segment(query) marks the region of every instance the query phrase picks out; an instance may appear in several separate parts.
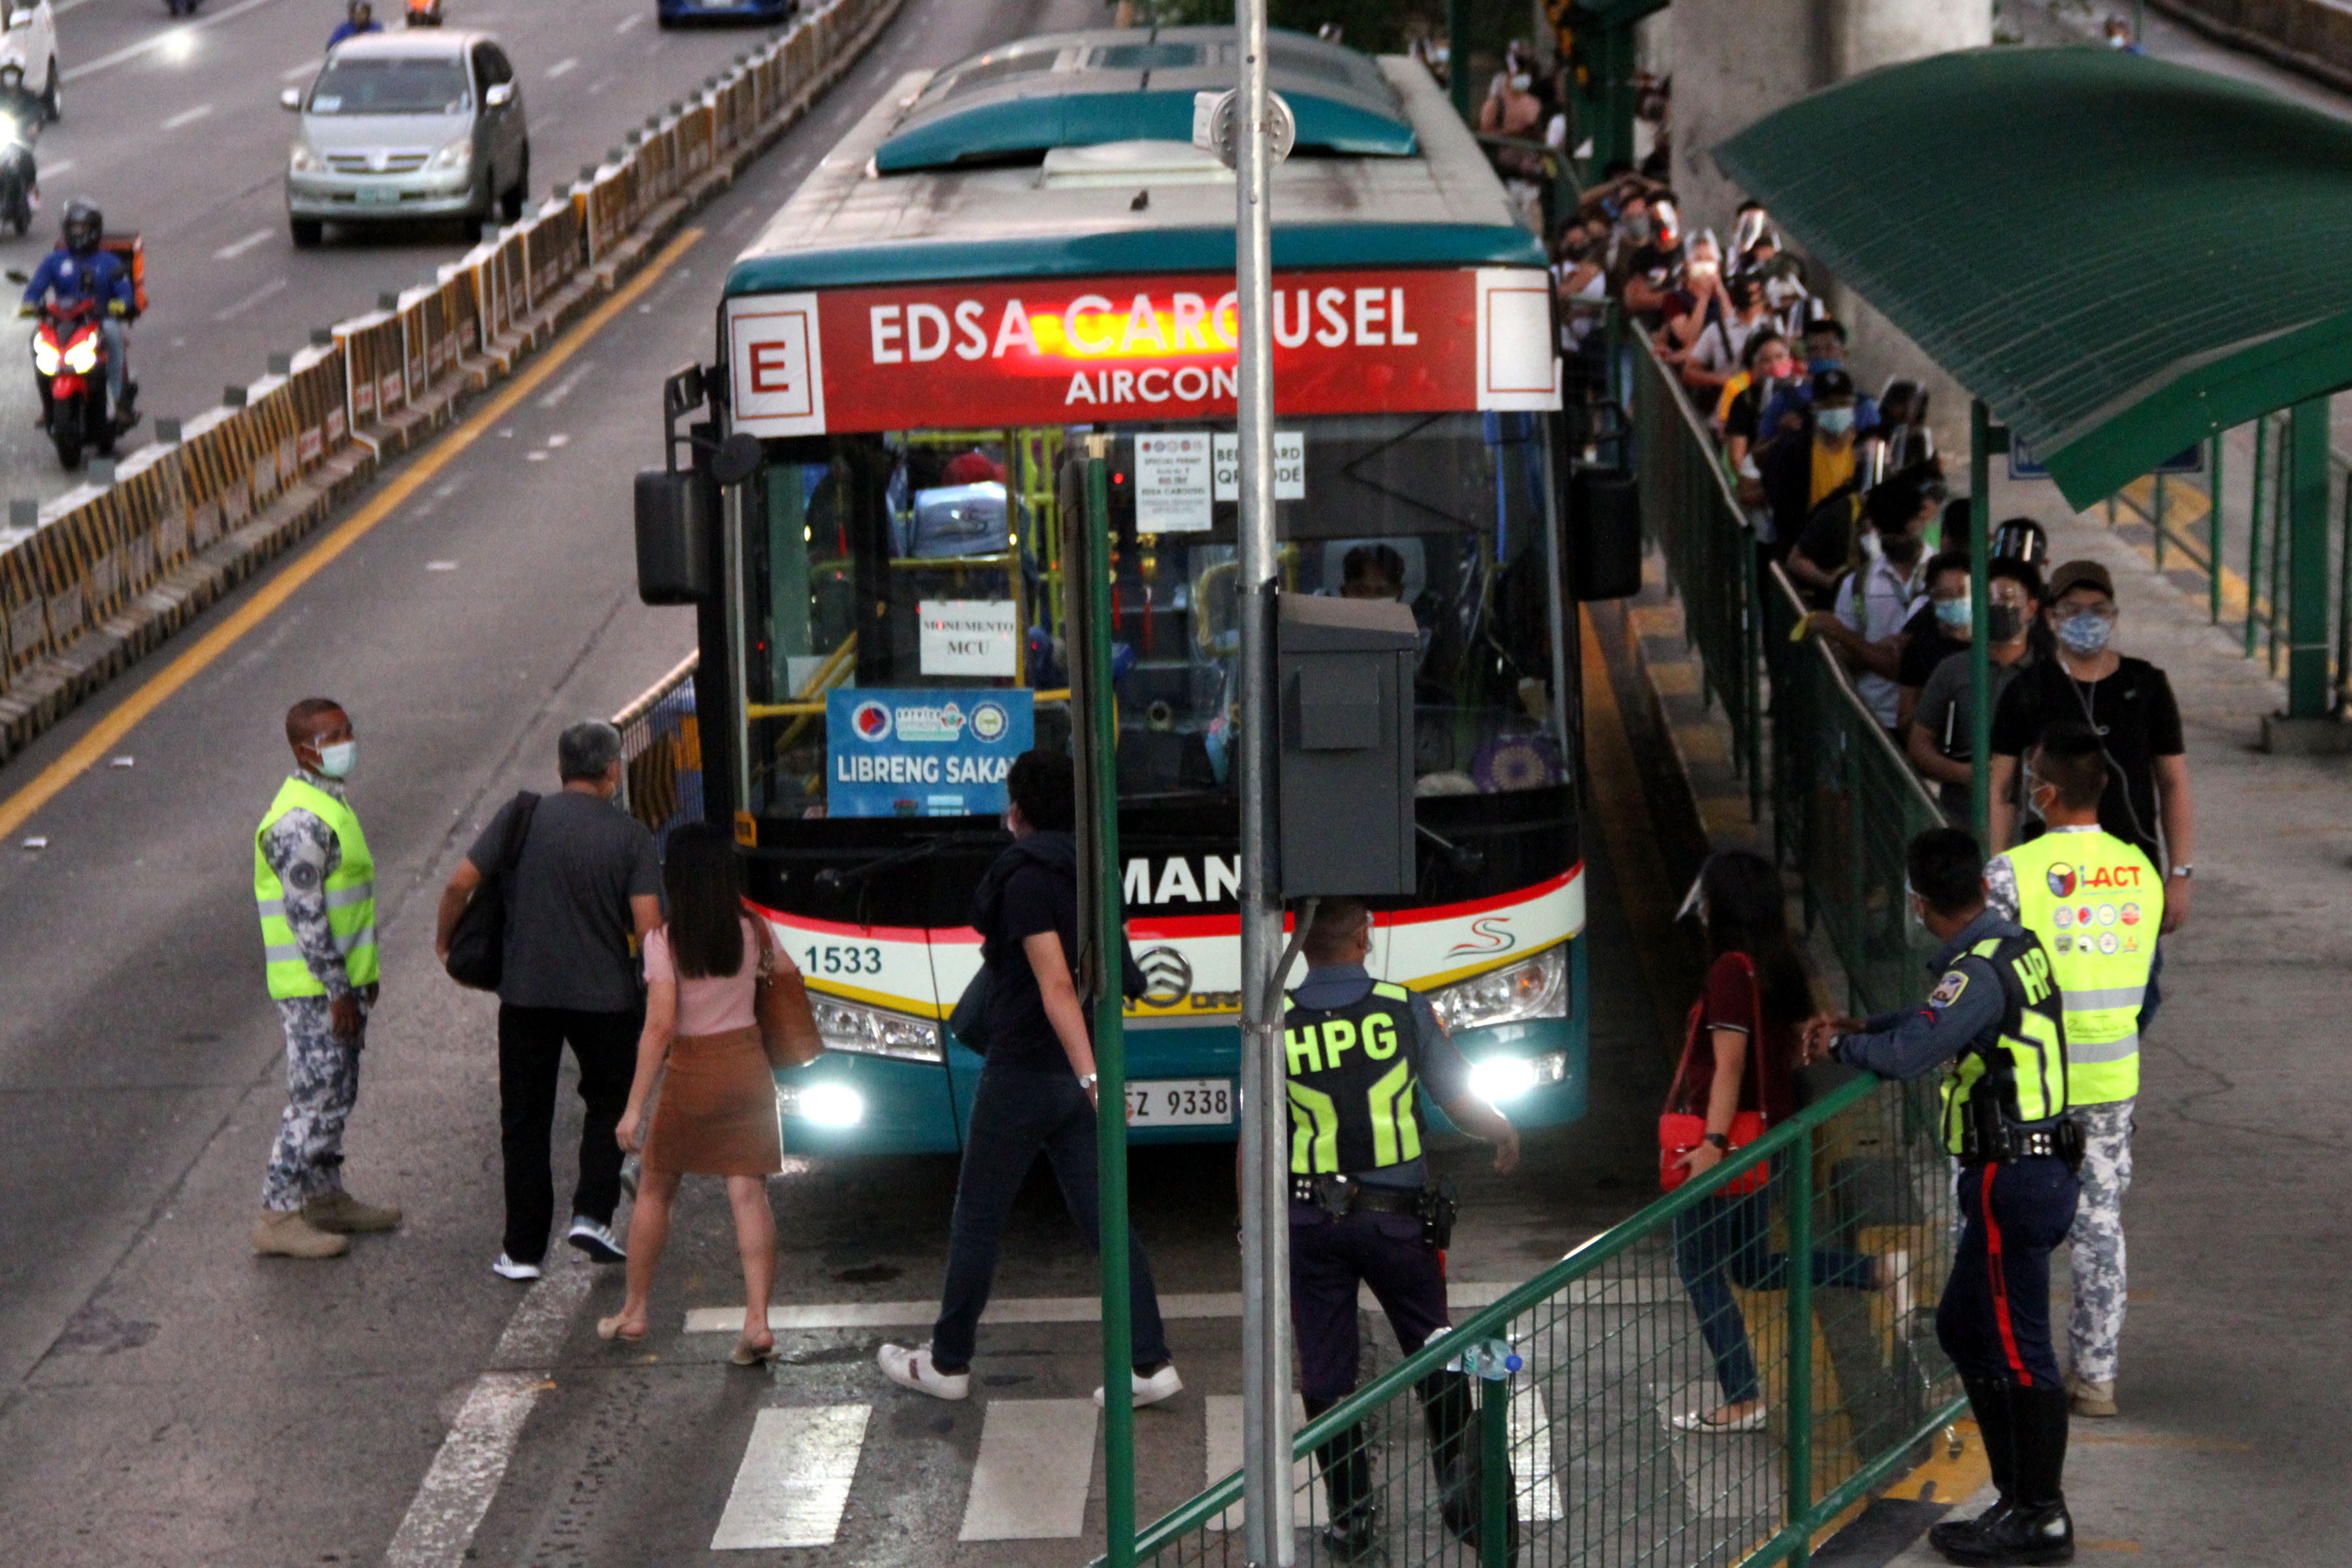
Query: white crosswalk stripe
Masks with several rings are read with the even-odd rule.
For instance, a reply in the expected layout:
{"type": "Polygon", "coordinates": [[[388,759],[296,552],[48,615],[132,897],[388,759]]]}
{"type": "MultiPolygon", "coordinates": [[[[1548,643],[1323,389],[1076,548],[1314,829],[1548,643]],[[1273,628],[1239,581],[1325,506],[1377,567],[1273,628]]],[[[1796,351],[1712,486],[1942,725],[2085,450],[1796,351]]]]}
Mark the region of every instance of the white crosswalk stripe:
{"type": "Polygon", "coordinates": [[[1076,1538],[1082,1533],[1093,1468],[1097,1411],[1091,1399],[994,1401],[986,1407],[979,1453],[959,1539],[964,1542],[1076,1538]]]}
{"type": "Polygon", "coordinates": [[[767,1408],[758,1412],[726,1508],[709,1546],[715,1551],[817,1546],[831,1544],[837,1536],[866,1432],[871,1405],[860,1405],[767,1408]]]}
{"type": "Polygon", "coordinates": [[[1558,1520],[1563,1516],[1562,1500],[1553,1458],[1550,1428],[1542,1393],[1531,1384],[1522,1382],[1514,1388],[1509,1413],[1511,1453],[1515,1466],[1525,1466],[1525,1473],[1515,1476],[1519,1518],[1528,1521],[1558,1520]]]}
{"type": "MultiPolygon", "coordinates": [[[[1204,1486],[1213,1485],[1242,1466],[1244,1458],[1244,1411],[1241,1395],[1212,1395],[1205,1401],[1206,1437],[1204,1486]]],[[[1294,1460],[1295,1517],[1299,1524],[1319,1526],[1328,1523],[1328,1501],[1312,1461],[1305,1458],[1294,1460]]],[[[1211,1528],[1227,1531],[1239,1531],[1243,1524],[1243,1507],[1237,1503],[1224,1510],[1211,1528]]],[[[1303,1401],[1294,1394],[1292,1416],[1295,1431],[1306,1422],[1303,1401]]]]}

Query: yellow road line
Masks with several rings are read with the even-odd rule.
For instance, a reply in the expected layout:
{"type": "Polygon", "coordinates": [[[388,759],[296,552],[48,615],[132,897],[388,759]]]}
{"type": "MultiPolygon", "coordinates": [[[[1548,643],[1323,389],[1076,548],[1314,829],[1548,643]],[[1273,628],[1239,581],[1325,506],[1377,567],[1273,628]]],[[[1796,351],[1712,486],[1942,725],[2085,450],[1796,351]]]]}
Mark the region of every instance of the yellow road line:
{"type": "Polygon", "coordinates": [[[209,629],[196,643],[133,690],[84,736],[0,805],[0,839],[13,833],[82,773],[110,752],[132,729],[286,603],[295,593],[404,503],[539,386],[584,343],[622,313],[704,235],[699,227],[683,230],[644,269],[511,381],[480,410],[440,438],[352,517],[320,538],[236,611],[209,629]]]}
{"type": "Polygon", "coordinates": [[[1975,1422],[1965,1416],[1954,1425],[1964,1447],[1958,1457],[1951,1456],[1940,1434],[1932,1441],[1929,1459],[1885,1489],[1883,1496],[1891,1499],[1958,1504],[1972,1495],[1990,1480],[1990,1469],[1975,1422]]]}

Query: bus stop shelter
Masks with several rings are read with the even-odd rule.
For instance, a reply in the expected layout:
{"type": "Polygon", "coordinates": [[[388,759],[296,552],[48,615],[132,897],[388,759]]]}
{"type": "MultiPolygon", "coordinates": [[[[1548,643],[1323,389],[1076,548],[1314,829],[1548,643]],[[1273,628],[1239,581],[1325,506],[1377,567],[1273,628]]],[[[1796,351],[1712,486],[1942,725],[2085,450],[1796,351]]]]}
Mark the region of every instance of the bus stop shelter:
{"type": "MultiPolygon", "coordinates": [[[[1783,108],[1713,150],[1717,163],[1821,262],[1910,337],[1977,398],[1973,462],[1979,540],[1987,517],[1987,457],[2012,434],[2029,445],[2071,505],[2084,509],[2202,439],[2278,409],[2291,410],[2287,442],[2288,723],[2311,726],[2340,709],[2340,679],[2329,662],[2328,395],[2352,384],[2352,306],[2342,259],[2352,251],[2352,124],[2232,79],[2116,50],[1995,47],[1936,56],[1860,76],[1783,108]]],[[[1975,605],[1985,605],[1980,548],[1975,605]]]]}

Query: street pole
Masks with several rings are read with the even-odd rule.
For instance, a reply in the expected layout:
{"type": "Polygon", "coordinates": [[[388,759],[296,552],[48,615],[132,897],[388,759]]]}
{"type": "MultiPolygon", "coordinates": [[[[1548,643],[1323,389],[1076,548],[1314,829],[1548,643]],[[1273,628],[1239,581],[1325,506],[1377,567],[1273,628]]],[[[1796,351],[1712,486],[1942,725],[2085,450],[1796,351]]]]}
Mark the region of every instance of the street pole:
{"type": "Polygon", "coordinates": [[[1970,510],[1970,574],[1971,640],[1969,653],[1970,682],[1971,824],[1980,845],[1989,855],[1994,848],[1990,834],[1990,736],[1991,724],[1989,634],[1989,559],[1991,546],[1990,498],[1991,426],[1988,407],[1980,398],[1971,403],[1970,510]]]}
{"type": "Polygon", "coordinates": [[[1237,289],[1240,334],[1237,374],[1239,492],[1241,751],[1237,771],[1241,843],[1240,936],[1241,1037],[1240,1093],[1244,1274],[1244,1554],[1255,1568],[1289,1568],[1294,1560],[1287,1255],[1286,1101],[1278,1001],[1272,994],[1284,938],[1282,912],[1273,874],[1276,549],[1274,487],[1270,222],[1270,110],[1267,83],[1267,0],[1236,0],[1242,69],[1236,112],[1237,289]]]}
{"type": "MultiPolygon", "coordinates": [[[[1472,113],[1472,86],[1470,76],[1469,0],[1446,0],[1447,45],[1447,81],[1450,97],[1457,114],[1467,122],[1472,113]]],[[[1263,15],[1263,4],[1259,3],[1257,8],[1263,15]]]]}
{"type": "Polygon", "coordinates": [[[1105,1434],[1107,1568],[1132,1568],[1135,1539],[1131,1312],[1123,1014],[1115,698],[1110,684],[1108,436],[1087,437],[1085,516],[1066,532],[1066,589],[1073,636],[1071,642],[1081,879],[1081,977],[1094,1027],[1097,1100],[1099,1247],[1105,1434]]]}
{"type": "Polygon", "coordinates": [[[2329,476],[2328,400],[2323,396],[2293,405],[2281,465],[2287,478],[2284,526],[2288,562],[2287,625],[2289,649],[2287,678],[2287,718],[2302,720],[2320,720],[2330,709],[2327,582],[2329,546],[2326,531],[2329,476]]]}

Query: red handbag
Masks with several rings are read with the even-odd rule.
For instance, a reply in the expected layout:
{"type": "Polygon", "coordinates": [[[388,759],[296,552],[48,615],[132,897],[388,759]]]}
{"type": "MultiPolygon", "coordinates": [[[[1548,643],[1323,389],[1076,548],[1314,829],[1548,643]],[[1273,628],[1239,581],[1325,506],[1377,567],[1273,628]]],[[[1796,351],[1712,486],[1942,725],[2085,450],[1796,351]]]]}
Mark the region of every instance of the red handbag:
{"type": "MultiPolygon", "coordinates": [[[[1658,1119],[1661,1191],[1672,1192],[1689,1178],[1689,1172],[1679,1162],[1706,1140],[1706,1114],[1677,1109],[1675,1103],[1706,1029],[1704,1025],[1705,997],[1693,1003],[1688,1021],[1685,1047],[1676,1069],[1666,1106],[1658,1119]]],[[[1751,999],[1750,1079],[1759,1103],[1763,1097],[1763,1024],[1760,992],[1753,964],[1745,954],[1734,953],[1747,975],[1751,999]]],[[[1728,1131],[1729,1154],[1762,1137],[1767,1123],[1761,1111],[1738,1110],[1728,1131]]],[[[1759,1163],[1717,1189],[1720,1196],[1748,1195],[1762,1189],[1769,1180],[1768,1162],[1759,1163]]]]}

